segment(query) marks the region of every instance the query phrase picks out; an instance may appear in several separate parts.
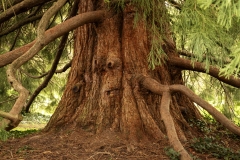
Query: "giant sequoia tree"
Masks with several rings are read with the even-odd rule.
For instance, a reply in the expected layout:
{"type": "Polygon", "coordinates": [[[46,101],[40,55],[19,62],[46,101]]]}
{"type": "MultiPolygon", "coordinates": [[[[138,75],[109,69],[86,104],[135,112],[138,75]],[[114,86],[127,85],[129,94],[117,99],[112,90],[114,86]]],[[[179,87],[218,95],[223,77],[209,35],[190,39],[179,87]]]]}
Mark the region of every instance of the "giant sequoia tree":
{"type": "Polygon", "coordinates": [[[37,23],[37,34],[34,41],[18,47],[14,46],[14,40],[11,50],[0,55],[0,67],[7,66],[7,78],[12,87],[19,92],[19,96],[9,113],[0,112],[1,116],[5,118],[2,122],[2,126],[9,130],[17,126],[22,121],[21,112],[24,108],[28,111],[33,100],[47,84],[56,70],[62,51],[67,40],[68,32],[74,30],[74,54],[70,63],[71,68],[62,98],[48,124],[44,130],[48,132],[57,128],[81,128],[90,132],[97,133],[107,130],[121,133],[127,139],[132,142],[137,142],[145,139],[156,141],[163,139],[167,136],[172,147],[181,154],[182,159],[191,159],[181,142],[187,141],[193,133],[188,123],[192,119],[202,119],[196,104],[203,108],[225,127],[235,134],[240,135],[240,129],[212,106],[186,87],[183,81],[182,70],[190,70],[205,73],[225,83],[240,88],[238,56],[239,48],[238,41],[239,29],[236,25],[240,16],[239,11],[240,7],[239,2],[229,4],[223,0],[211,1],[171,1],[155,0],[151,1],[139,0],[115,0],[109,1],[97,0],[73,1],[59,0],[54,3],[50,1],[37,1],[25,0],[23,1],[15,1],[10,5],[6,2],[1,9],[0,21],[1,25],[1,47],[4,43],[3,38],[14,35],[12,32],[32,23],[37,23]],[[44,83],[32,94],[25,88],[17,78],[18,72],[23,64],[27,64],[37,53],[51,42],[62,36],[57,55],[51,69],[46,75],[44,83]],[[58,11],[68,4],[69,9],[68,20],[48,28],[52,17],[58,15],[58,11]],[[23,17],[21,21],[13,25],[14,18],[23,17]]]}

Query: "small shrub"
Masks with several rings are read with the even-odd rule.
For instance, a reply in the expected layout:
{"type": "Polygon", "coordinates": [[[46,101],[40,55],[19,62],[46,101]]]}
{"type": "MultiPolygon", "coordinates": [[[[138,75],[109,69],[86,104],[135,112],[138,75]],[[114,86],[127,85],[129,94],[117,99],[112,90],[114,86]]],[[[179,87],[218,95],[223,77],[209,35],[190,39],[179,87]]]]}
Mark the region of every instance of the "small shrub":
{"type": "Polygon", "coordinates": [[[14,130],[9,132],[9,137],[12,138],[18,138],[26,136],[30,134],[32,134],[37,132],[40,131],[35,129],[31,129],[29,130],[22,131],[14,130]]]}
{"type": "Polygon", "coordinates": [[[172,160],[179,160],[180,158],[180,154],[173,149],[174,148],[168,147],[164,149],[167,156],[172,160]]]}
{"type": "Polygon", "coordinates": [[[215,141],[215,139],[211,137],[206,137],[202,138],[194,139],[192,145],[191,143],[191,147],[195,149],[197,152],[210,154],[214,157],[221,159],[231,160],[240,159],[240,152],[236,153],[234,152],[229,148],[227,148],[221,144],[215,141]]]}
{"type": "Polygon", "coordinates": [[[30,134],[38,132],[38,130],[34,130],[36,129],[22,131],[14,130],[9,132],[2,129],[0,129],[0,139],[1,141],[5,141],[10,138],[18,138],[26,136],[30,134]]]}
{"type": "Polygon", "coordinates": [[[16,153],[21,153],[23,151],[32,150],[33,148],[27,145],[20,147],[17,151],[16,153]]]}
{"type": "Polygon", "coordinates": [[[28,123],[30,122],[35,124],[40,123],[47,123],[49,120],[51,116],[42,114],[40,113],[23,113],[23,115],[24,121],[22,122],[26,122],[28,123]]]}
{"type": "Polygon", "coordinates": [[[0,129],[0,140],[2,141],[6,141],[9,137],[9,133],[3,129],[0,129]]]}

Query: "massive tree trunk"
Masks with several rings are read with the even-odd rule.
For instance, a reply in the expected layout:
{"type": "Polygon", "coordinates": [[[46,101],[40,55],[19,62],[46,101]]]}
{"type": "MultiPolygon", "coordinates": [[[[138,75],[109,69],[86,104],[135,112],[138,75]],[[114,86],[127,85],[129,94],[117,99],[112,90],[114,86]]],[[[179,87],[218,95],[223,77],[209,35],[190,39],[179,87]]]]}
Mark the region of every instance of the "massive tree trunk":
{"type": "MultiPolygon", "coordinates": [[[[99,23],[92,24],[88,24],[78,28],[75,32],[75,51],[70,72],[65,90],[60,103],[45,130],[51,130],[62,127],[80,127],[88,131],[99,133],[107,129],[121,133],[128,139],[132,141],[137,141],[145,139],[154,140],[160,140],[164,138],[167,133],[164,122],[164,118],[161,114],[161,107],[165,105],[161,103],[163,95],[154,93],[142,84],[141,82],[147,77],[161,84],[167,85],[178,84],[183,84],[181,70],[175,68],[167,63],[167,62],[153,70],[149,69],[147,58],[151,48],[150,33],[145,23],[140,20],[134,26],[134,8],[130,5],[125,7],[122,12],[118,12],[111,17],[99,23]]],[[[183,141],[187,139],[186,130],[190,130],[187,121],[194,118],[201,118],[199,112],[190,100],[182,93],[176,92],[171,95],[170,111],[179,139],[183,141]]],[[[82,2],[78,9],[80,13],[94,10],[101,6],[98,2],[94,2],[88,0],[82,2]]],[[[165,49],[167,55],[178,56],[177,54],[171,53],[172,50],[165,49]]],[[[147,86],[154,87],[154,83],[148,83],[147,86]]]]}
{"type": "MultiPolygon", "coordinates": [[[[144,22],[140,21],[134,27],[134,11],[132,6],[127,6],[121,13],[119,12],[100,23],[90,24],[82,26],[75,31],[75,50],[68,82],[61,101],[57,109],[45,130],[64,125],[71,126],[78,126],[90,131],[100,132],[106,129],[111,129],[122,133],[132,140],[137,140],[147,136],[149,138],[160,139],[164,137],[165,131],[160,112],[160,105],[162,96],[151,92],[139,84],[139,75],[149,77],[164,85],[179,84],[183,84],[181,70],[166,64],[158,67],[153,70],[149,69],[148,61],[147,61],[151,46],[150,34],[144,22]]],[[[171,99],[170,111],[181,139],[186,139],[182,129],[188,128],[186,120],[193,118],[200,118],[200,114],[191,101],[184,95],[180,93],[174,93],[171,99]]],[[[80,13],[95,10],[98,4],[89,0],[81,3],[79,10],[80,13]]]]}

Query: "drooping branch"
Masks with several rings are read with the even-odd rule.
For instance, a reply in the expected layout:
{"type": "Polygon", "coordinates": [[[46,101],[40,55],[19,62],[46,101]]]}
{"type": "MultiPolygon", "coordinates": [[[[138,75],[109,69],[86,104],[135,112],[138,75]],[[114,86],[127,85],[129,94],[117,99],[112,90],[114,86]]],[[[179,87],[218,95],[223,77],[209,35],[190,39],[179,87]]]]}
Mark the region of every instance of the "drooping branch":
{"type": "MultiPolygon", "coordinates": [[[[186,57],[193,58],[197,58],[195,57],[197,56],[192,53],[188,51],[184,50],[181,50],[177,51],[178,53],[179,54],[186,57]]],[[[224,64],[227,64],[231,62],[231,58],[230,60],[227,56],[224,60],[222,60],[224,64]]],[[[216,61],[214,62],[220,61],[220,59],[212,57],[208,57],[212,60],[210,61],[216,61]]],[[[205,54],[202,56],[204,60],[205,58],[206,60],[206,55],[205,54]]]]}
{"type": "Polygon", "coordinates": [[[181,92],[188,96],[192,101],[196,103],[204,109],[211,115],[219,122],[228,129],[232,132],[240,136],[240,128],[237,126],[220,112],[207,102],[202,99],[193,92],[193,91],[186,87],[182,85],[170,85],[169,87],[172,92],[180,91],[181,92]]]}
{"type": "MultiPolygon", "coordinates": [[[[57,68],[57,66],[59,62],[63,52],[65,46],[68,38],[69,32],[62,37],[62,38],[58,48],[58,51],[55,58],[51,68],[47,75],[47,76],[41,85],[35,90],[33,94],[30,98],[26,106],[26,112],[29,112],[30,106],[37,96],[48,84],[55,72],[57,68]]],[[[68,18],[68,19],[73,16],[77,14],[79,1],[77,0],[75,0],[75,2],[73,6],[72,10],[68,18]]]]}
{"type": "Polygon", "coordinates": [[[60,73],[64,72],[69,68],[71,67],[72,61],[72,60],[60,69],[56,70],[55,73],[60,73]]]}
{"type": "Polygon", "coordinates": [[[178,91],[184,94],[189,97],[192,101],[196,103],[203,108],[218,121],[232,132],[238,135],[240,135],[240,128],[233,123],[226,117],[211,105],[207,102],[202,99],[198,96],[192,91],[183,85],[168,85],[170,86],[160,84],[160,83],[153,79],[149,77],[141,76],[141,81],[138,82],[141,83],[143,87],[153,92],[154,93],[162,95],[162,93],[168,91],[166,88],[170,88],[169,89],[170,92],[174,92],[178,91]],[[157,83],[160,86],[158,87],[157,88],[157,83]]]}
{"type": "Polygon", "coordinates": [[[42,19],[40,18],[44,15],[43,14],[39,14],[41,15],[37,15],[26,19],[24,19],[15,24],[9,28],[5,30],[4,30],[0,33],[0,37],[4,35],[6,35],[21,27],[22,26],[34,21],[35,21],[39,19],[42,19]]]}
{"type": "Polygon", "coordinates": [[[51,1],[48,0],[25,0],[18,3],[13,6],[12,6],[0,14],[0,24],[8,20],[15,15],[17,15],[18,14],[26,11],[33,7],[49,2],[51,1]]]}
{"type": "MultiPolygon", "coordinates": [[[[20,72],[22,72],[28,76],[29,77],[34,79],[38,79],[42,78],[46,76],[50,73],[50,69],[49,71],[38,76],[35,76],[28,73],[20,69],[20,72]]],[[[57,70],[53,73],[60,73],[64,72],[69,68],[71,67],[72,60],[60,69],[57,70]]]]}
{"type": "Polygon", "coordinates": [[[48,84],[54,74],[60,59],[68,37],[68,34],[63,36],[59,46],[60,46],[56,55],[56,58],[55,58],[51,68],[43,82],[34,92],[30,98],[26,106],[26,112],[29,112],[30,106],[37,96],[48,84]]]}
{"type": "Polygon", "coordinates": [[[190,60],[185,59],[177,57],[170,57],[168,61],[173,65],[180,68],[187,70],[197,71],[200,72],[205,73],[210,75],[227,84],[231,85],[235,87],[240,88],[240,79],[233,76],[229,76],[228,78],[219,75],[220,71],[218,68],[211,66],[209,68],[209,72],[206,71],[206,68],[204,64],[199,62],[193,62],[190,60]]]}
{"type": "MultiPolygon", "coordinates": [[[[45,32],[45,42],[44,40],[45,45],[53,41],[57,38],[65,34],[70,31],[75,29],[80,26],[88,23],[97,22],[103,20],[107,14],[110,14],[104,10],[98,10],[100,11],[95,11],[84,13],[83,13],[72,18],[50,29],[45,32]]],[[[35,41],[34,41],[30,43],[29,43],[10,52],[0,55],[0,67],[6,66],[7,65],[11,63],[16,59],[22,55],[27,51],[34,45],[35,41]]]]}
{"type": "Polygon", "coordinates": [[[9,51],[13,50],[14,47],[16,43],[21,30],[19,29],[18,28],[17,34],[15,36],[14,41],[13,41],[9,50],[9,51]]]}
{"type": "MultiPolygon", "coordinates": [[[[48,11],[47,10],[43,17],[39,23],[38,28],[38,35],[36,41],[36,43],[23,55],[17,59],[11,64],[7,70],[7,77],[9,82],[12,86],[19,94],[19,96],[9,113],[13,115],[17,115],[22,111],[24,104],[25,104],[29,94],[28,90],[22,86],[21,82],[18,81],[16,77],[16,72],[18,68],[29,60],[41,50],[45,45],[44,40],[45,42],[45,31],[48,25],[48,23],[50,19],[66,2],[66,0],[59,0],[59,1],[53,4],[48,11]]],[[[11,122],[10,121],[5,119],[2,123],[4,129],[6,126],[6,130],[9,130],[17,126],[19,124],[11,124],[11,122]]]]}
{"type": "Polygon", "coordinates": [[[237,126],[221,113],[211,105],[207,102],[202,99],[198,96],[192,91],[183,85],[163,85],[158,82],[152,78],[141,75],[137,75],[136,78],[140,85],[145,88],[156,94],[162,95],[161,106],[160,107],[161,116],[164,122],[170,143],[174,148],[177,151],[181,154],[181,159],[191,159],[191,158],[182,146],[181,142],[178,139],[177,133],[175,132],[174,123],[172,119],[171,115],[169,111],[170,99],[171,95],[169,94],[176,92],[180,92],[186,95],[190,99],[204,109],[211,115],[219,122],[228,129],[232,132],[238,135],[240,135],[240,128],[237,126]]]}
{"type": "Polygon", "coordinates": [[[0,11],[6,10],[7,9],[17,4],[18,3],[19,3],[24,0],[15,0],[12,2],[8,1],[5,5],[1,5],[0,7],[0,11]]]}

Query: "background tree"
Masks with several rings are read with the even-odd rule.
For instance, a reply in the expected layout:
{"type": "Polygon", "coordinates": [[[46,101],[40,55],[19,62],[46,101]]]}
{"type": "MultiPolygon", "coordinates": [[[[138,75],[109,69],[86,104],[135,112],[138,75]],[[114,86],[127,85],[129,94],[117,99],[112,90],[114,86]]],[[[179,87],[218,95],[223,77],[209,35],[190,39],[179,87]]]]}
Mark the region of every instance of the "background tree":
{"type": "Polygon", "coordinates": [[[68,39],[68,33],[72,30],[76,29],[74,33],[74,53],[72,58],[62,70],[66,69],[71,63],[71,68],[62,98],[50,121],[44,130],[49,132],[61,128],[81,128],[89,132],[98,133],[108,130],[120,133],[133,143],[146,140],[158,141],[164,139],[166,135],[174,149],[180,153],[182,159],[192,159],[182,144],[194,135],[194,129],[190,127],[189,122],[193,119],[201,119],[201,116],[195,104],[199,105],[212,115],[219,122],[235,134],[240,135],[240,129],[221,113],[185,86],[183,79],[182,70],[189,70],[206,73],[225,83],[238,88],[240,84],[239,77],[239,53],[238,25],[240,2],[210,1],[147,1],[143,0],[121,1],[105,1],[87,0],[82,2],[61,0],[54,3],[50,1],[42,1],[34,2],[27,0],[23,1],[16,1],[12,4],[2,3],[2,12],[0,16],[1,29],[0,34],[2,39],[11,39],[0,44],[5,46],[0,57],[0,67],[8,66],[7,71],[7,78],[12,87],[18,92],[19,96],[9,113],[0,112],[1,116],[7,119],[2,120],[2,125],[7,131],[17,126],[22,119],[20,114],[26,104],[27,113],[31,104],[40,91],[47,85],[56,70],[68,39]],[[38,89],[29,96],[29,91],[20,83],[26,81],[16,78],[21,74],[17,71],[26,70],[31,73],[37,72],[39,66],[49,66],[46,62],[41,64],[37,61],[42,58],[50,61],[54,57],[51,68],[44,67],[42,72],[47,69],[46,77],[38,89]],[[53,50],[44,47],[54,40],[59,46],[55,56],[49,56],[53,50]],[[21,31],[25,26],[30,38],[24,38],[26,33],[21,31]],[[30,33],[28,28],[37,28],[35,34],[30,33]],[[70,18],[61,23],[65,14],[70,18]],[[16,20],[21,18],[20,23],[16,20]],[[228,14],[224,14],[226,9],[228,14]],[[61,36],[61,40],[56,39],[61,36]]]}

